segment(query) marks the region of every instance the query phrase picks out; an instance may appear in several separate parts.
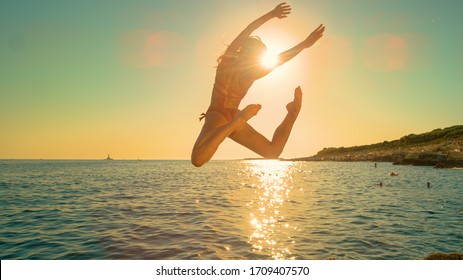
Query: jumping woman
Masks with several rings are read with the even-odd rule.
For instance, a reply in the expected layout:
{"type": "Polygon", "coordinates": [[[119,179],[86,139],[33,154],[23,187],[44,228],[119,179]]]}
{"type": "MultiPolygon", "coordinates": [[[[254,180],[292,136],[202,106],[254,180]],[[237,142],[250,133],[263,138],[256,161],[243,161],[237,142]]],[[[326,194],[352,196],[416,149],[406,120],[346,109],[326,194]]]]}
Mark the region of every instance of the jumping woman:
{"type": "Polygon", "coordinates": [[[265,158],[278,158],[286,144],[292,128],[301,108],[302,98],[302,91],[300,87],[295,88],[294,100],[286,105],[288,113],[282,122],[275,131],[271,142],[248,124],[247,121],[258,113],[261,108],[261,104],[250,104],[242,110],[238,109],[241,101],[255,81],[267,75],[277,67],[292,59],[303,50],[310,47],[322,37],[325,29],[323,25],[318,26],[306,39],[292,48],[279,54],[277,64],[271,68],[263,67],[260,62],[266,51],[266,45],[257,37],[251,35],[254,31],[266,22],[274,18],[285,19],[292,9],[285,3],[281,3],[272,10],[251,23],[237,36],[227,48],[223,55],[219,57],[210,105],[206,113],[201,116],[200,120],[204,118],[204,125],[194,145],[191,157],[192,164],[198,167],[202,166],[210,160],[222,142],[228,137],[265,158]]]}

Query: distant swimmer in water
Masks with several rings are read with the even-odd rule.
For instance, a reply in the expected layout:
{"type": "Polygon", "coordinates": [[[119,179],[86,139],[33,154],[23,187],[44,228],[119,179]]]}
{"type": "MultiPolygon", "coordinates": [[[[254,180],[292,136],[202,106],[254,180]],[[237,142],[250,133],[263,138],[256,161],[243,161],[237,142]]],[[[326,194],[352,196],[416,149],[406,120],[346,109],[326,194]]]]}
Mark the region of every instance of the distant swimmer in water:
{"type": "Polygon", "coordinates": [[[264,67],[261,63],[262,58],[266,51],[266,45],[257,37],[251,35],[254,31],[266,22],[274,18],[285,19],[292,9],[285,3],[281,3],[269,12],[250,23],[229,45],[223,55],[219,57],[210,105],[207,111],[201,115],[200,120],[204,119],[204,124],[192,150],[191,161],[194,166],[200,167],[209,161],[217,150],[220,144],[228,137],[265,158],[278,158],[287,142],[294,123],[300,111],[302,102],[302,91],[300,87],[295,88],[294,100],[286,105],[287,115],[275,131],[271,141],[267,139],[247,123],[249,119],[255,116],[261,108],[261,104],[250,104],[240,111],[238,108],[241,102],[254,82],[270,73],[277,67],[289,61],[306,48],[310,47],[322,37],[325,29],[321,23],[307,38],[292,48],[279,54],[275,65],[271,67],[264,67]]]}
{"type": "Polygon", "coordinates": [[[392,173],[391,171],[390,176],[397,176],[400,174],[393,172],[392,173]]]}

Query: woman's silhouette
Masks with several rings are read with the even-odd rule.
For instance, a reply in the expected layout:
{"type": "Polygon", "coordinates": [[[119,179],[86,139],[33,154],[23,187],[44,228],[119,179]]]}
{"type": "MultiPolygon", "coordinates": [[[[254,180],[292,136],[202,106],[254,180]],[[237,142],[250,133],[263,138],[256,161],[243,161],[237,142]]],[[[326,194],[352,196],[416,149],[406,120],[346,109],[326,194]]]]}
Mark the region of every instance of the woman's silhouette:
{"type": "Polygon", "coordinates": [[[228,137],[265,158],[278,158],[284,148],[301,107],[302,93],[300,86],[295,89],[294,100],[286,105],[288,113],[282,122],[275,131],[271,142],[251,127],[247,122],[251,118],[256,115],[261,108],[260,104],[250,104],[242,110],[238,109],[239,105],[254,81],[265,76],[278,66],[284,64],[305,49],[311,47],[316,41],[322,37],[325,27],[321,24],[304,40],[292,48],[278,55],[278,62],[273,68],[264,68],[260,62],[263,55],[266,51],[266,45],[257,37],[251,36],[252,32],[269,20],[273,18],[281,19],[287,17],[291,10],[290,6],[285,3],[281,3],[272,10],[249,24],[230,44],[223,55],[219,57],[210,105],[207,111],[200,119],[204,118],[205,122],[193,148],[191,158],[192,164],[198,167],[209,161],[221,143],[228,137]]]}

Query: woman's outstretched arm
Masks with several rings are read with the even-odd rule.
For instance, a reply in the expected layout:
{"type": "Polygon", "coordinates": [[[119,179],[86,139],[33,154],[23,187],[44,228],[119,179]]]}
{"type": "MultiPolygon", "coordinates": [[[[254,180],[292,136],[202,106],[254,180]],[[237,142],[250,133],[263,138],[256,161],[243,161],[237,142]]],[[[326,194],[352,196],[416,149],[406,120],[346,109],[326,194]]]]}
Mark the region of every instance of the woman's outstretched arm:
{"type": "Polygon", "coordinates": [[[293,58],[303,50],[310,47],[323,36],[325,28],[322,24],[316,28],[306,39],[292,48],[279,54],[277,57],[277,61],[273,67],[267,68],[262,68],[262,71],[259,72],[256,78],[257,79],[264,77],[278,67],[287,62],[293,58]]]}
{"type": "Polygon", "coordinates": [[[320,24],[306,39],[292,48],[279,54],[278,57],[278,61],[277,66],[279,66],[287,62],[293,58],[303,50],[310,47],[316,43],[323,35],[325,28],[324,24],[320,24]]]}
{"type": "Polygon", "coordinates": [[[255,30],[261,26],[266,22],[275,17],[280,19],[285,18],[289,15],[291,11],[291,7],[285,3],[281,3],[276,6],[273,10],[267,13],[250,23],[231,43],[228,47],[224,55],[224,58],[229,57],[233,53],[237,51],[241,45],[242,41],[250,36],[255,30]]]}

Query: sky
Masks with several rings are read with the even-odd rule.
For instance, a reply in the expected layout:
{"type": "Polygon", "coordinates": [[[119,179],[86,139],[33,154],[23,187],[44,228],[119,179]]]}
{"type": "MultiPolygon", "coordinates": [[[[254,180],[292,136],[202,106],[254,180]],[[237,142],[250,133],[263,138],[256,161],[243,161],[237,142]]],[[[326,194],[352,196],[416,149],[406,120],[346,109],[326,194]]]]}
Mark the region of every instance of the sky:
{"type": "MultiPolygon", "coordinates": [[[[109,154],[116,159],[189,159],[192,147],[203,124],[197,118],[209,105],[217,58],[229,43],[253,20],[273,9],[280,1],[253,0],[215,1],[155,0],[89,0],[73,1],[51,0],[2,0],[0,4],[0,159],[102,159],[109,154]]],[[[272,19],[252,34],[262,37],[270,52],[281,52],[301,42],[322,22],[326,27],[325,35],[319,42],[265,77],[255,82],[242,102],[241,107],[251,103],[262,103],[262,109],[249,123],[269,139],[286,114],[285,105],[292,100],[294,88],[300,85],[304,93],[302,108],[281,158],[309,157],[325,147],[355,146],[393,140],[412,133],[420,133],[463,123],[463,91],[461,85],[463,78],[463,0],[436,1],[432,0],[295,0],[286,2],[292,7],[292,13],[286,19],[272,19]]],[[[219,148],[213,159],[237,159],[257,156],[228,138],[219,148]]]]}

